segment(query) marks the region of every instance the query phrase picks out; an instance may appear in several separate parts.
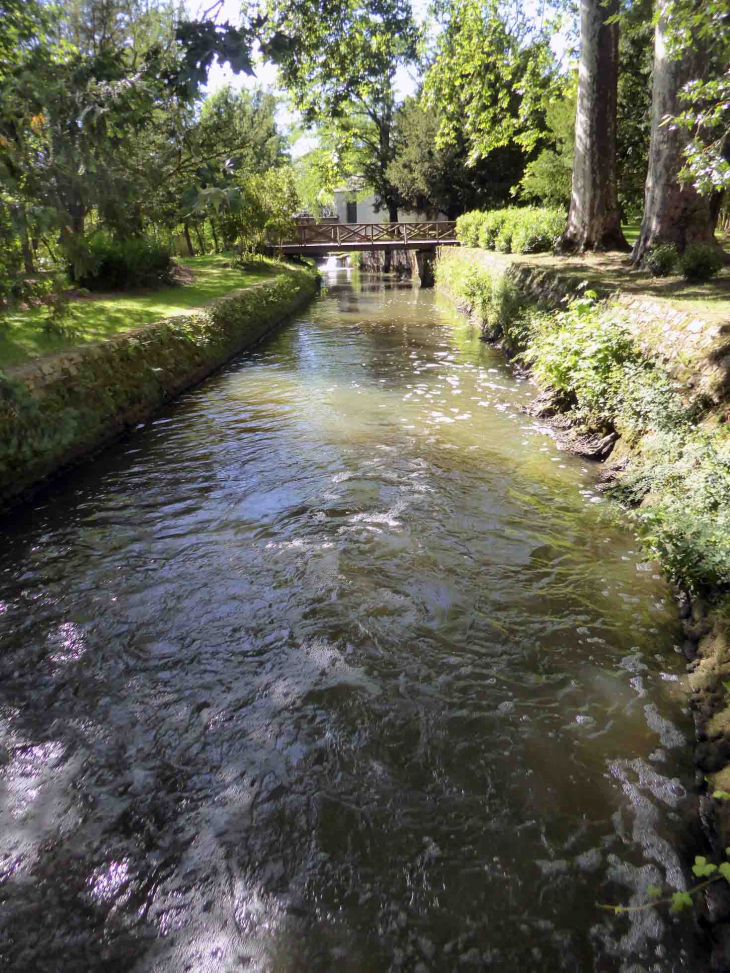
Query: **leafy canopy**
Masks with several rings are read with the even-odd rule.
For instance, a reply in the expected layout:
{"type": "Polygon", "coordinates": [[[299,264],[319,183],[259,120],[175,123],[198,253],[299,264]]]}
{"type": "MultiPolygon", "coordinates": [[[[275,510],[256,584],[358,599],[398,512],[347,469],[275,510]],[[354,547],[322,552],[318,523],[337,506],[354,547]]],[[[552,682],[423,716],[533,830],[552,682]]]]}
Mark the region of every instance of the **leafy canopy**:
{"type": "Polygon", "coordinates": [[[440,133],[441,142],[453,141],[463,128],[469,147],[471,163],[482,157],[494,148],[516,142],[527,152],[536,147],[544,126],[543,119],[545,102],[560,89],[557,65],[550,47],[550,26],[537,26],[520,2],[507,8],[497,0],[455,0],[447,9],[446,22],[438,43],[434,62],[425,77],[424,94],[427,106],[443,111],[440,133]]]}

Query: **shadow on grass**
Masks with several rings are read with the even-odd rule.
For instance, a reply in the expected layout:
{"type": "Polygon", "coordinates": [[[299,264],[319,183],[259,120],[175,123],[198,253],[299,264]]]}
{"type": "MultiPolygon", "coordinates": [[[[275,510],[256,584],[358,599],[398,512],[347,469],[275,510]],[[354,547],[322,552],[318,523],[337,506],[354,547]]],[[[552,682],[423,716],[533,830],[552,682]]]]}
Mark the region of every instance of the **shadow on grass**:
{"type": "Polygon", "coordinates": [[[714,321],[730,321],[730,268],[723,269],[718,277],[705,282],[692,282],[678,276],[659,278],[653,277],[646,271],[634,269],[627,254],[614,253],[588,253],[577,256],[559,256],[551,254],[521,255],[511,255],[504,259],[546,269],[575,280],[575,286],[584,282],[604,295],[618,291],[625,295],[634,295],[639,299],[668,301],[678,310],[691,312],[714,321]]]}
{"type": "Polygon", "coordinates": [[[194,272],[194,280],[190,283],[142,292],[123,292],[90,295],[72,300],[70,314],[66,324],[69,330],[68,337],[46,333],[47,310],[42,306],[9,313],[0,327],[0,366],[10,367],[24,364],[37,356],[65,350],[143,326],[168,317],[186,313],[226,294],[261,282],[279,274],[291,274],[294,268],[271,260],[257,261],[244,269],[230,267],[230,257],[223,255],[188,258],[180,263],[194,272]]]}

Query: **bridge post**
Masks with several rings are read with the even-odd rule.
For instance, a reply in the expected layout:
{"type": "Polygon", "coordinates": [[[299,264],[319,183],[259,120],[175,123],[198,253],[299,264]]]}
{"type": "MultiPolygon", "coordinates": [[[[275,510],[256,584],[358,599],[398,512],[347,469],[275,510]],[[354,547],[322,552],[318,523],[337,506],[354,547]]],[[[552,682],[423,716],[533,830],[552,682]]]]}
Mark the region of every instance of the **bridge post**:
{"type": "Polygon", "coordinates": [[[434,280],[433,265],[435,252],[432,248],[427,250],[416,250],[415,254],[420,282],[422,287],[433,287],[435,282],[434,280]]]}

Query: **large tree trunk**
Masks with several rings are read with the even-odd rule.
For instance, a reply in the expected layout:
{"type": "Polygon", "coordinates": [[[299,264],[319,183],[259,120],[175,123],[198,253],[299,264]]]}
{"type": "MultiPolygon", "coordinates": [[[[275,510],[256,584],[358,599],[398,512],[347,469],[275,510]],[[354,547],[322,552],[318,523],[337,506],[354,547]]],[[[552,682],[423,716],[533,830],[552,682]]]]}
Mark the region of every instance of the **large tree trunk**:
{"type": "Polygon", "coordinates": [[[35,274],[34,256],[27,233],[24,230],[21,240],[21,244],[24,268],[25,273],[31,275],[35,274]]]}
{"type": "Polygon", "coordinates": [[[209,222],[214,243],[215,253],[217,253],[220,251],[218,238],[217,234],[214,220],[212,216],[209,217],[209,222]]]}
{"type": "Polygon", "coordinates": [[[201,255],[206,253],[206,248],[204,240],[201,233],[200,227],[198,223],[193,224],[199,247],[199,250],[201,255]]]}
{"type": "Polygon", "coordinates": [[[69,213],[71,220],[71,229],[74,236],[78,239],[83,237],[85,230],[85,222],[86,208],[84,204],[80,199],[77,199],[68,206],[69,213]]]}
{"type": "Polygon", "coordinates": [[[655,50],[652,95],[652,124],[648,171],[645,189],[645,208],[640,232],[632,254],[633,263],[640,265],[649,249],[663,243],[674,243],[682,252],[687,246],[698,243],[714,243],[710,196],[700,195],[690,183],[680,184],[678,174],[684,163],[683,150],[689,137],[686,130],[662,124],[664,116],[680,111],[679,93],[683,85],[692,78],[702,77],[705,59],[700,52],[687,49],[680,60],[670,58],[667,49],[666,34],[667,24],[663,14],[658,20],[655,31],[655,50]]]}
{"type": "Polygon", "coordinates": [[[618,14],[620,0],[611,0],[604,6],[600,0],[581,0],[581,26],[580,59],[571,201],[567,226],[558,244],[558,249],[564,252],[595,250],[630,250],[621,229],[617,191],[616,142],[619,51],[619,28],[617,22],[607,24],[605,20],[618,14]]]}
{"type": "Polygon", "coordinates": [[[190,256],[195,256],[195,252],[190,235],[189,225],[185,222],[183,225],[183,230],[188,250],[190,256]]]}
{"type": "Polygon", "coordinates": [[[85,265],[83,254],[83,241],[85,230],[86,207],[77,193],[67,205],[68,223],[60,229],[59,243],[71,266],[71,275],[74,280],[88,269],[85,265]]]}
{"type": "Polygon", "coordinates": [[[25,220],[25,212],[23,212],[23,220],[20,237],[21,237],[21,247],[25,273],[33,276],[36,272],[34,261],[34,255],[25,220]]]}

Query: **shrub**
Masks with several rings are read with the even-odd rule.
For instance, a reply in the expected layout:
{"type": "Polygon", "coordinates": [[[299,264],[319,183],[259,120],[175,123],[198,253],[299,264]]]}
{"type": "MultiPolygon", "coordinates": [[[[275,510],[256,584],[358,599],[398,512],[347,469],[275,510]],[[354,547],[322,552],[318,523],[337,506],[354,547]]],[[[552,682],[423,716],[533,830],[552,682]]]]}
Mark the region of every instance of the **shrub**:
{"type": "Polygon", "coordinates": [[[663,244],[651,249],[644,257],[644,267],[655,277],[661,277],[670,275],[677,267],[679,260],[679,252],[674,244],[663,244]]]}
{"type": "Polygon", "coordinates": [[[722,268],[724,262],[722,252],[719,247],[707,243],[707,245],[693,245],[686,248],[681,258],[681,267],[684,277],[689,280],[700,281],[708,280],[717,275],[722,268]]]}
{"type": "Polygon", "coordinates": [[[483,214],[483,218],[480,225],[478,243],[479,247],[486,249],[495,249],[496,241],[504,225],[508,221],[509,211],[506,209],[497,209],[483,214]]]}
{"type": "Polygon", "coordinates": [[[652,557],[660,559],[664,569],[672,580],[694,591],[702,593],[730,582],[730,448],[722,433],[711,433],[687,428],[683,436],[673,436],[667,452],[667,436],[654,437],[643,458],[642,469],[650,479],[650,489],[657,499],[650,507],[639,512],[637,518],[642,539],[652,557]]]}
{"type": "Polygon", "coordinates": [[[503,223],[496,237],[495,244],[495,248],[498,252],[505,253],[510,253],[512,248],[512,237],[514,230],[514,221],[510,219],[506,219],[503,223]]]}
{"type": "Polygon", "coordinates": [[[88,269],[75,276],[75,283],[92,291],[107,290],[121,290],[139,287],[158,287],[171,282],[172,261],[171,252],[167,246],[147,238],[120,240],[97,234],[87,242],[84,262],[88,269]]]}
{"type": "Polygon", "coordinates": [[[515,215],[515,224],[511,240],[512,251],[516,253],[532,253],[547,252],[553,249],[557,240],[565,229],[566,217],[563,209],[543,207],[512,211],[515,215]]]}
{"type": "Polygon", "coordinates": [[[702,404],[699,400],[689,404],[682,399],[681,387],[666,374],[661,368],[646,361],[626,363],[611,376],[616,404],[616,418],[622,434],[634,439],[650,430],[657,430],[668,433],[696,423],[702,416],[702,404]]]}
{"type": "Polygon", "coordinates": [[[507,275],[494,272],[456,260],[439,260],[436,265],[435,275],[439,286],[447,289],[456,298],[467,302],[481,326],[483,336],[489,340],[505,339],[505,346],[512,351],[522,350],[525,343],[525,324],[523,312],[525,307],[526,299],[507,275]]]}
{"type": "Polygon", "coordinates": [[[481,222],[485,214],[477,210],[465,213],[456,220],[456,234],[457,238],[464,246],[475,247],[478,245],[479,233],[481,222]]]}
{"type": "Polygon", "coordinates": [[[539,384],[574,395],[580,412],[589,420],[612,421],[616,410],[613,377],[616,369],[641,359],[632,338],[620,320],[601,313],[595,302],[596,294],[587,291],[583,297],[573,301],[567,310],[543,319],[536,327],[529,345],[522,358],[532,366],[539,384]]]}
{"type": "Polygon", "coordinates": [[[550,251],[564,229],[566,220],[565,213],[561,208],[537,207],[510,207],[485,211],[470,211],[457,219],[457,238],[466,246],[478,246],[484,249],[495,249],[500,252],[533,253],[550,251]]]}

